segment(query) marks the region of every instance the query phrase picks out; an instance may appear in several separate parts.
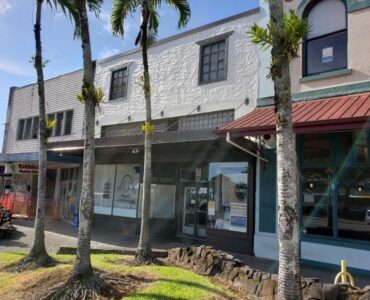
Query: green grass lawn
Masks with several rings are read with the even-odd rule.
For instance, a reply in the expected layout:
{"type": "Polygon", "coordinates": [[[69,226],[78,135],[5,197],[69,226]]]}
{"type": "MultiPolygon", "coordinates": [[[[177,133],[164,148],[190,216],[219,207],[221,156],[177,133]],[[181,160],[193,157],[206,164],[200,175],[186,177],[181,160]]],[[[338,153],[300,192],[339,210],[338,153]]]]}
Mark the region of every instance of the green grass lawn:
{"type": "MultiPolygon", "coordinates": [[[[132,267],[122,264],[123,260],[131,258],[127,256],[98,254],[92,256],[93,267],[108,271],[112,271],[123,274],[129,274],[141,278],[151,279],[151,282],[145,284],[144,288],[132,295],[124,298],[125,299],[165,300],[174,299],[186,300],[205,299],[235,299],[235,297],[227,288],[220,284],[212,282],[209,278],[199,275],[187,270],[171,266],[148,266],[132,267]]],[[[3,272],[1,270],[4,266],[17,261],[25,254],[18,254],[0,253],[0,300],[5,299],[10,290],[21,289],[27,286],[36,288],[40,281],[46,280],[48,274],[56,271],[67,274],[71,270],[75,257],[72,255],[55,255],[54,257],[59,261],[64,263],[52,268],[29,271],[19,274],[3,272]]],[[[13,294],[13,298],[8,298],[13,300],[15,296],[13,294]]]]}

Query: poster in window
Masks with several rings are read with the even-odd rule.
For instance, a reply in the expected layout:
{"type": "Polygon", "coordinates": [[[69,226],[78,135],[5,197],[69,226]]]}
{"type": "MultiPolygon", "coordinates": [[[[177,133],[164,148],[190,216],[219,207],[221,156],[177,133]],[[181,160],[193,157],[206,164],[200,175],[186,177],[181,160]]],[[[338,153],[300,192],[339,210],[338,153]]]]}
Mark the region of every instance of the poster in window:
{"type": "Polygon", "coordinates": [[[114,198],[114,202],[113,215],[135,218],[137,210],[137,203],[139,191],[140,166],[132,165],[117,165],[117,172],[115,189],[114,198]]]}
{"type": "Polygon", "coordinates": [[[245,203],[235,202],[231,202],[230,205],[230,230],[234,231],[245,232],[247,231],[247,204],[245,203]]]}
{"type": "Polygon", "coordinates": [[[333,47],[328,47],[323,49],[322,50],[322,63],[326,63],[334,61],[333,60],[333,47]]]}
{"type": "Polygon", "coordinates": [[[95,172],[94,192],[95,202],[94,209],[94,213],[101,214],[110,215],[112,211],[113,195],[114,189],[114,185],[116,166],[114,165],[96,165],[95,172]]]}

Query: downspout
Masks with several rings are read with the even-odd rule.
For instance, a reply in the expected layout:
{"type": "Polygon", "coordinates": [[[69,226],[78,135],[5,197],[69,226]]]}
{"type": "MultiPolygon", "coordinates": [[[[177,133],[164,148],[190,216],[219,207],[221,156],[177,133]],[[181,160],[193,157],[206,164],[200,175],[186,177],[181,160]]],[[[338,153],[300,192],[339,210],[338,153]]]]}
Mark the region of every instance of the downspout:
{"type": "Polygon", "coordinates": [[[253,152],[245,148],[244,148],[231,140],[231,137],[230,132],[227,132],[226,137],[226,142],[231,145],[247,153],[252,156],[257,158],[258,159],[267,163],[269,163],[269,160],[265,158],[260,155],[253,152]]]}

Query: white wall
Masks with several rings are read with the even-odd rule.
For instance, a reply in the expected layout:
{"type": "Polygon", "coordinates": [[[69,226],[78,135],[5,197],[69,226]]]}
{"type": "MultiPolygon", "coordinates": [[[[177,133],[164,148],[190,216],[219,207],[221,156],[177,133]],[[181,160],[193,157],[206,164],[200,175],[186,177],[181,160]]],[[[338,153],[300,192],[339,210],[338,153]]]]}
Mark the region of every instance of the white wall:
{"type": "MultiPolygon", "coordinates": [[[[82,80],[83,74],[82,69],[74,72],[62,75],[45,81],[46,111],[48,113],[73,109],[72,134],[67,136],[51,137],[47,140],[50,142],[74,140],[82,138],[83,113],[83,105],[77,99],[76,95],[80,93],[82,84],[82,80]]],[[[5,153],[38,152],[38,139],[20,140],[16,140],[18,121],[20,119],[38,115],[38,91],[37,84],[32,84],[27,86],[15,89],[11,105],[9,128],[6,144],[5,153]]]]}
{"type": "MultiPolygon", "coordinates": [[[[257,49],[249,40],[247,33],[248,29],[258,19],[258,13],[250,15],[200,31],[195,32],[167,42],[156,45],[149,49],[149,61],[152,91],[152,116],[158,119],[162,110],[165,112],[163,118],[176,117],[188,114],[201,104],[201,113],[221,110],[238,108],[235,113],[236,118],[250,111],[255,107],[257,95],[258,75],[258,64],[257,49]],[[200,47],[196,42],[231,31],[235,31],[229,38],[227,80],[209,84],[198,85],[198,71],[200,47]],[[243,104],[247,96],[251,103],[247,106],[243,104]]],[[[144,97],[141,86],[137,84],[142,73],[141,51],[136,51],[97,62],[96,77],[96,85],[103,88],[105,102],[102,106],[102,114],[97,116],[100,126],[96,128],[98,133],[101,126],[128,122],[127,117],[131,115],[131,122],[143,121],[145,117],[145,106],[144,97]],[[118,69],[128,65],[129,79],[128,94],[125,100],[108,101],[112,70],[118,69]]]]}
{"type": "MultiPolygon", "coordinates": [[[[258,92],[258,99],[268,97],[272,97],[274,94],[274,86],[273,81],[269,78],[267,78],[270,70],[271,56],[271,48],[262,51],[260,47],[257,48],[258,53],[259,63],[259,75],[258,92]]],[[[260,0],[259,3],[260,8],[258,24],[264,28],[266,28],[270,18],[269,13],[269,8],[268,1],[260,0]]]]}

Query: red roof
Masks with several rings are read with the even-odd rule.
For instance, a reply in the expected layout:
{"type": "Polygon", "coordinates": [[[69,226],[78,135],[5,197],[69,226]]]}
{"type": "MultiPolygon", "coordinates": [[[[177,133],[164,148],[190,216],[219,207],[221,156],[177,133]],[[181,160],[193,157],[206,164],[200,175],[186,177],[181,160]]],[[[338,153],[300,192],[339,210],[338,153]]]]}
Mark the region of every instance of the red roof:
{"type": "MultiPolygon", "coordinates": [[[[347,130],[366,128],[370,128],[370,93],[362,93],[353,95],[341,96],[332,98],[292,103],[293,125],[295,133],[347,130]]],[[[261,135],[275,133],[275,118],[274,107],[261,107],[256,109],[250,113],[216,130],[216,133],[220,135],[230,132],[234,135],[261,135]]]]}

